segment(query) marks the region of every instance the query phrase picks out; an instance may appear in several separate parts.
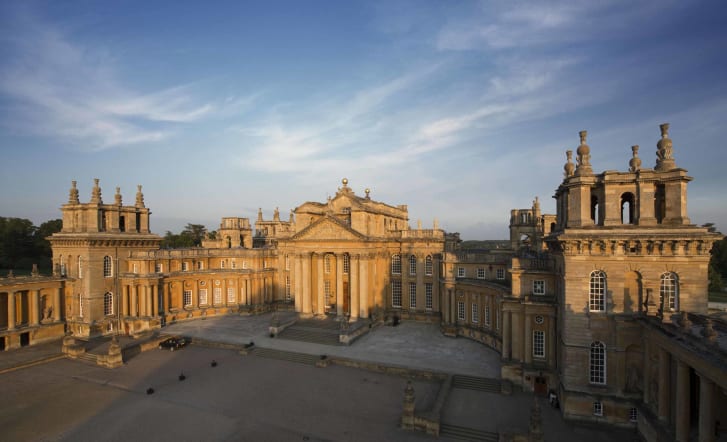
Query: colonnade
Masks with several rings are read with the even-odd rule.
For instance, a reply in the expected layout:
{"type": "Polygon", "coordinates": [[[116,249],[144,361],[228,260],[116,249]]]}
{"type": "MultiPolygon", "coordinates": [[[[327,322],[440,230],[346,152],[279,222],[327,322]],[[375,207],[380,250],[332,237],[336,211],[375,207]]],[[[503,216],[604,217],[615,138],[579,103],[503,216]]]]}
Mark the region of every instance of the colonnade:
{"type": "Polygon", "coordinates": [[[53,288],[53,295],[48,297],[48,303],[44,309],[41,303],[41,289],[19,290],[11,290],[6,292],[7,304],[7,330],[14,330],[19,326],[37,326],[43,321],[51,320],[56,322],[61,320],[61,296],[62,288],[53,288]]]}
{"type": "Polygon", "coordinates": [[[322,315],[326,313],[324,258],[326,254],[336,259],[335,283],[336,305],[336,315],[340,317],[346,314],[344,307],[346,296],[350,296],[349,307],[351,319],[368,318],[370,310],[368,294],[369,288],[369,269],[370,257],[366,254],[349,254],[348,291],[344,290],[344,253],[317,253],[312,252],[293,255],[294,297],[295,311],[307,315],[322,315]],[[314,268],[317,278],[313,278],[314,268]]]}
{"type": "Polygon", "coordinates": [[[125,317],[150,317],[158,316],[159,312],[159,286],[155,283],[148,283],[144,284],[132,284],[125,287],[122,294],[121,301],[121,314],[125,317]]]}

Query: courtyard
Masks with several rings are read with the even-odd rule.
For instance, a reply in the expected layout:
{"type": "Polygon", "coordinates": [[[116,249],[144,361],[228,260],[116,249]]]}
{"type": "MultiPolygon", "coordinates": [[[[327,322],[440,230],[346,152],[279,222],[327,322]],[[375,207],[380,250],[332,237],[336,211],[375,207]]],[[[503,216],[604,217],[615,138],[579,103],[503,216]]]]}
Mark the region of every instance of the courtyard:
{"type": "MultiPolygon", "coordinates": [[[[0,419],[4,440],[15,441],[36,440],[63,441],[169,440],[218,441],[238,440],[379,441],[456,440],[445,436],[439,438],[399,428],[406,377],[335,365],[322,367],[241,354],[234,350],[193,345],[178,351],[150,350],[131,358],[120,368],[111,370],[69,359],[61,359],[0,375],[0,390],[4,393],[0,419]]],[[[253,317],[228,316],[169,325],[162,332],[185,334],[211,342],[244,344],[254,339],[256,346],[314,354],[326,354],[383,364],[450,373],[495,376],[499,366],[499,354],[471,340],[442,337],[436,325],[406,322],[397,327],[381,326],[348,347],[323,346],[268,337],[269,314],[253,317]]],[[[452,387],[441,413],[442,422],[485,432],[527,432],[533,396],[522,392],[506,395],[452,387]]],[[[632,431],[576,426],[566,422],[540,398],[546,441],[631,441],[636,437],[632,431]]],[[[430,409],[443,384],[419,378],[411,380],[415,391],[417,413],[430,409]]]]}

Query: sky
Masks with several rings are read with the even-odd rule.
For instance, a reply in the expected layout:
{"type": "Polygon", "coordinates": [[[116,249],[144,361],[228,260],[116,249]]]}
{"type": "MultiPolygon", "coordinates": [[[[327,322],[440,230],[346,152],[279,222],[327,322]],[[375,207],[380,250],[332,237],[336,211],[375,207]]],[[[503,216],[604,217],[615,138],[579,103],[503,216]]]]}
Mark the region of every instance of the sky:
{"type": "Polygon", "coordinates": [[[112,202],[117,185],[126,203],[133,204],[137,185],[142,183],[154,233],[179,232],[189,222],[217,229],[222,216],[255,217],[260,207],[268,220],[277,206],[282,215],[307,201],[324,201],[334,195],[344,176],[358,196],[371,188],[371,198],[391,205],[408,204],[411,226],[429,228],[436,217],[441,228],[469,239],[507,239],[510,209],[529,208],[537,195],[544,213],[555,213],[553,194],[562,180],[565,151],[579,146],[578,131],[587,130],[593,171],[628,170],[632,145],[639,144],[643,167],[654,167],[660,123],[670,122],[676,165],[689,170],[689,215],[694,224],[712,222],[727,233],[727,150],[723,143],[727,104],[727,3],[716,1],[396,1],[80,1],[3,1],[0,7],[0,216],[28,218],[37,223],[60,217],[60,206],[67,201],[71,180],[77,180],[82,202],[89,201],[94,178],[99,178],[105,202],[112,202]]]}

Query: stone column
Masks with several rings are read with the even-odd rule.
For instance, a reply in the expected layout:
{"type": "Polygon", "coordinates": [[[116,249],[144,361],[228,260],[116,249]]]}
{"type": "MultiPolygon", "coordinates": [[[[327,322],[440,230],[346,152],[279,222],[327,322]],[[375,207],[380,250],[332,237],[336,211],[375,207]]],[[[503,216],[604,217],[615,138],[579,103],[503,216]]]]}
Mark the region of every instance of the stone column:
{"type": "Polygon", "coordinates": [[[14,330],[16,325],[16,294],[15,290],[7,293],[8,299],[8,325],[7,330],[14,330]]]}
{"type": "Polygon", "coordinates": [[[120,314],[124,317],[128,316],[128,287],[124,285],[125,286],[121,286],[121,289],[119,303],[120,303],[119,308],[120,314]]]}
{"type": "Polygon", "coordinates": [[[343,254],[337,254],[336,257],[336,305],[337,303],[336,310],[337,317],[341,317],[344,315],[343,306],[344,301],[343,284],[343,254]]]}
{"type": "Polygon", "coordinates": [[[159,302],[158,283],[152,285],[152,312],[151,316],[155,317],[159,315],[159,302]]]}
{"type": "Polygon", "coordinates": [[[56,323],[61,320],[61,314],[62,310],[61,305],[61,297],[63,288],[59,287],[56,292],[54,297],[53,312],[53,319],[56,323]]]}
{"type": "Polygon", "coordinates": [[[349,283],[350,299],[350,316],[353,321],[357,320],[359,313],[359,276],[358,272],[359,260],[359,255],[350,255],[349,260],[349,275],[350,279],[349,283]]]}
{"type": "Polygon", "coordinates": [[[714,442],[715,438],[714,430],[715,426],[714,417],[714,383],[703,375],[699,374],[700,381],[699,402],[698,442],[714,442]]]}
{"type": "Polygon", "coordinates": [[[302,310],[302,280],[301,276],[302,270],[301,259],[302,261],[302,255],[296,253],[295,258],[294,267],[294,285],[295,289],[294,294],[294,299],[295,311],[299,314],[302,310]]]}
{"type": "Polygon", "coordinates": [[[363,255],[359,263],[360,269],[360,290],[359,294],[360,302],[360,314],[362,318],[368,318],[370,315],[369,311],[368,298],[368,261],[367,256],[363,255]]]}
{"type": "Polygon", "coordinates": [[[129,316],[136,317],[137,315],[137,289],[135,284],[130,285],[130,299],[129,312],[129,316]]]}
{"type": "Polygon", "coordinates": [[[325,305],[327,304],[328,300],[325,295],[324,288],[324,265],[325,255],[318,254],[315,257],[317,264],[317,282],[315,291],[317,298],[317,305],[316,314],[321,315],[325,314],[325,305]]]}
{"type": "Polygon", "coordinates": [[[39,314],[40,294],[40,290],[37,289],[32,291],[30,299],[30,316],[29,321],[31,326],[35,326],[39,324],[39,314]]]}
{"type": "Polygon", "coordinates": [[[303,281],[303,313],[308,315],[312,313],[311,310],[311,274],[312,254],[306,254],[304,258],[302,263],[303,273],[302,277],[303,281]]]}
{"type": "Polygon", "coordinates": [[[658,383],[659,387],[658,394],[658,416],[660,420],[668,422],[670,417],[669,399],[670,395],[670,355],[664,348],[659,348],[659,376],[658,383]]]}
{"type": "Polygon", "coordinates": [[[503,310],[502,315],[502,358],[508,361],[511,357],[511,348],[510,350],[511,342],[511,335],[510,312],[503,310]]]}
{"type": "Polygon", "coordinates": [[[677,442],[689,442],[690,412],[690,390],[689,367],[686,363],[677,359],[676,385],[675,414],[675,433],[677,442]]]}
{"type": "Polygon", "coordinates": [[[524,355],[523,359],[527,365],[532,363],[532,338],[531,323],[531,314],[527,313],[523,315],[524,319],[524,330],[525,330],[523,338],[524,342],[524,355]]]}
{"type": "Polygon", "coordinates": [[[151,285],[147,285],[146,288],[146,316],[155,316],[153,309],[153,304],[154,306],[155,302],[153,302],[153,298],[154,292],[151,285]]]}

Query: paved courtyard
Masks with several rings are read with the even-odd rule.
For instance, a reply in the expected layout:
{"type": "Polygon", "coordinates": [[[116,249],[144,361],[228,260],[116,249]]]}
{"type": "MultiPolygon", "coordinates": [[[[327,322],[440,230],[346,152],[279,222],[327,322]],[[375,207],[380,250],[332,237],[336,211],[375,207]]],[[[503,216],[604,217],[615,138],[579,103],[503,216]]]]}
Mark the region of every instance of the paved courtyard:
{"type": "MultiPolygon", "coordinates": [[[[233,350],[192,346],[173,352],[156,349],[139,354],[117,369],[110,370],[73,360],[63,359],[0,374],[0,388],[3,400],[0,409],[0,439],[10,441],[120,441],[125,440],[182,441],[223,441],[238,440],[271,441],[435,441],[433,436],[398,429],[406,378],[335,365],[323,368],[254,356],[244,356],[233,350]],[[182,372],[187,378],[182,382],[178,378],[182,372]]],[[[257,345],[314,354],[339,354],[344,357],[424,369],[488,376],[497,375],[499,356],[493,351],[470,340],[441,337],[436,326],[412,323],[379,328],[350,347],[335,347],[269,338],[266,333],[270,315],[254,317],[223,317],[175,324],[162,330],[166,333],[182,333],[213,341],[243,344],[253,340],[257,345]]],[[[453,388],[442,412],[442,422],[492,432],[526,432],[534,397],[520,392],[510,396],[453,388]]],[[[563,421],[558,413],[541,400],[546,441],[629,442],[636,439],[633,432],[578,426],[563,421]]],[[[442,384],[417,379],[414,383],[417,414],[432,407],[442,384]]]]}
{"type": "Polygon", "coordinates": [[[350,346],[330,346],[269,337],[268,327],[271,321],[272,313],[249,317],[225,316],[171,324],[163,329],[164,333],[178,334],[201,338],[212,341],[239,344],[254,342],[256,346],[319,355],[325,354],[339,356],[351,359],[457,374],[463,374],[500,379],[500,357],[497,352],[481,344],[465,338],[450,338],[442,335],[437,325],[424,323],[404,322],[397,326],[380,326],[357,340],[350,346]]]}

